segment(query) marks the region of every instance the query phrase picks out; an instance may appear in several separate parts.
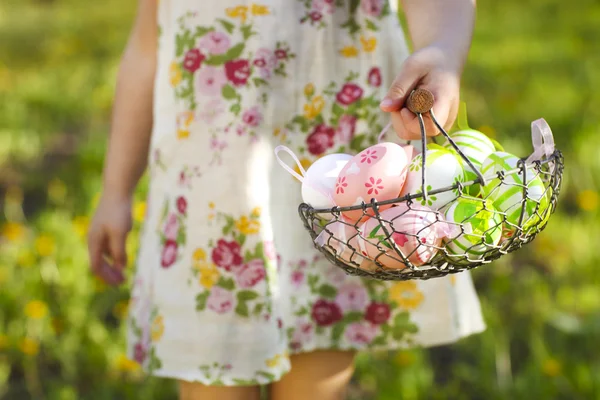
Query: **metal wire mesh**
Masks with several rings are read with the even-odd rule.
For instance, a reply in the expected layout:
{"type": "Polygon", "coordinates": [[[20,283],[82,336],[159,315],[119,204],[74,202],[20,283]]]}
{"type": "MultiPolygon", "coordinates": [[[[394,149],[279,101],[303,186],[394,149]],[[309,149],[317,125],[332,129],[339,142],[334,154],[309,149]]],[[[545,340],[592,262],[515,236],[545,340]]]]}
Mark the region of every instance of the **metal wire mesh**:
{"type": "MultiPolygon", "coordinates": [[[[433,190],[427,190],[425,167],[425,149],[422,154],[422,191],[387,201],[364,203],[358,206],[316,210],[306,203],[299,206],[300,217],[318,249],[334,264],[349,274],[387,280],[429,279],[463,271],[487,264],[531,242],[545,227],[556,206],[560,191],[564,164],[562,154],[557,149],[549,157],[526,164],[524,159],[520,159],[513,168],[484,174],[474,167],[430,113],[442,133],[476,174],[477,178],[471,181],[433,190]],[[425,207],[442,194],[449,200],[436,210],[425,207]],[[361,210],[363,218],[349,220],[344,214],[361,210]],[[496,206],[501,201],[502,207],[496,206]]],[[[421,113],[417,113],[421,122],[421,131],[424,150],[426,141],[421,113]]]]}

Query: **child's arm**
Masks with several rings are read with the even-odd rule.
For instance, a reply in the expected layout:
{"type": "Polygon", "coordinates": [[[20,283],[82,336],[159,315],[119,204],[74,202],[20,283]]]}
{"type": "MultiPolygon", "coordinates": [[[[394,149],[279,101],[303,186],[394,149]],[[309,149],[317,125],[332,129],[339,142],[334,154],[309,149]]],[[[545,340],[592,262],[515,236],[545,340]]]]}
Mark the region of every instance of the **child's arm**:
{"type": "Polygon", "coordinates": [[[134,190],[146,167],[152,124],[153,89],[156,67],[157,26],[156,17],[156,0],[139,0],[138,11],[131,34],[121,61],[117,84],[108,149],[104,167],[102,195],[89,231],[88,244],[92,271],[112,285],[120,283],[125,279],[122,270],[127,262],[125,243],[127,235],[131,228],[131,201],[134,190]]]}
{"type": "MultiPolygon", "coordinates": [[[[475,16],[475,0],[402,0],[404,11],[406,15],[410,34],[414,47],[414,53],[408,58],[381,105],[383,111],[391,112],[392,121],[397,134],[404,139],[413,139],[420,138],[420,129],[417,118],[404,105],[406,98],[417,85],[432,92],[435,98],[434,113],[441,125],[448,128],[453,124],[458,110],[460,79],[470,46],[475,16]]],[[[427,132],[431,135],[437,131],[432,121],[426,116],[425,120],[427,132]]]]}

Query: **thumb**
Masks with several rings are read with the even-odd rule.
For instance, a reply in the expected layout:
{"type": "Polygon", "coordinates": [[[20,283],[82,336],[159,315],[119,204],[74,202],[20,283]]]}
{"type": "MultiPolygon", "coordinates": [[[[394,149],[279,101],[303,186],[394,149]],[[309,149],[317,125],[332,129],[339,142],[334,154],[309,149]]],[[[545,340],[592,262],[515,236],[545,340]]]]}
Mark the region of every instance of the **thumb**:
{"type": "Polygon", "coordinates": [[[396,77],[386,95],[380,104],[381,109],[386,112],[391,112],[400,110],[405,102],[407,97],[415,87],[422,76],[422,68],[418,68],[414,63],[410,57],[404,63],[401,71],[397,77],[396,77]]]}

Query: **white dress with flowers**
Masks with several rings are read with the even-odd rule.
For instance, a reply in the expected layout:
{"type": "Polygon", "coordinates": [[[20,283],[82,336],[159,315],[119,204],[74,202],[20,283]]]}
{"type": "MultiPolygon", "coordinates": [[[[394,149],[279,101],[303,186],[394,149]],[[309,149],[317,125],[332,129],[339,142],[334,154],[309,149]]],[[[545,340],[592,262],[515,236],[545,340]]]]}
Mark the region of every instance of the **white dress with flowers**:
{"type": "Polygon", "coordinates": [[[155,375],[218,385],[265,384],[279,379],[290,370],[289,355],[319,349],[391,349],[449,343],[485,329],[478,300],[469,273],[427,281],[383,282],[348,276],[325,260],[315,249],[298,216],[297,207],[301,202],[300,185],[274,161],[274,147],[282,143],[294,150],[305,166],[328,152],[356,153],[375,141],[387,118],[377,107],[408,52],[400,24],[386,0],[268,0],[258,3],[239,1],[160,0],[159,7],[159,46],[150,165],[151,182],[128,323],[130,356],[155,375]]]}

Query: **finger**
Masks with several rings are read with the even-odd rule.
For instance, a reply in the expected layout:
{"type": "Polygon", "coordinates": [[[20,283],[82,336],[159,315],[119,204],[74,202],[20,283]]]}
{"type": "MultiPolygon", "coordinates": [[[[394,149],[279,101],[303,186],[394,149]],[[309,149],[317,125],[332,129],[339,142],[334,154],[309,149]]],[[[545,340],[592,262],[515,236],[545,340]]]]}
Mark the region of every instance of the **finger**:
{"type": "Polygon", "coordinates": [[[103,259],[104,246],[106,242],[106,238],[103,231],[98,231],[96,228],[90,231],[88,238],[88,252],[89,256],[90,268],[93,273],[97,275],[100,269],[103,259]]]}
{"type": "Polygon", "coordinates": [[[404,62],[400,74],[396,77],[386,95],[380,104],[380,107],[383,111],[388,112],[398,111],[404,104],[407,97],[417,84],[422,77],[423,69],[416,66],[410,57],[404,62]]]}
{"type": "Polygon", "coordinates": [[[119,269],[114,268],[107,260],[103,260],[100,267],[98,272],[98,276],[105,282],[110,285],[117,285],[123,283],[125,279],[123,272],[119,269]]]}
{"type": "Polygon", "coordinates": [[[113,262],[113,267],[121,270],[125,267],[127,263],[126,246],[126,232],[116,231],[112,231],[109,236],[109,243],[110,256],[113,262]]]}

